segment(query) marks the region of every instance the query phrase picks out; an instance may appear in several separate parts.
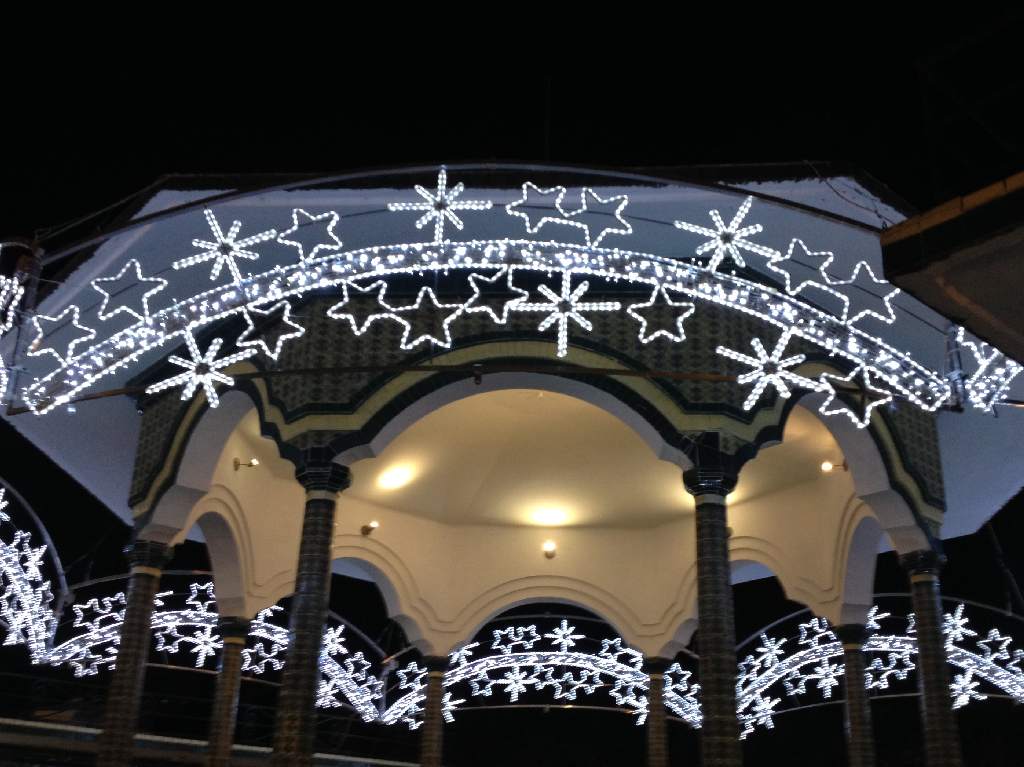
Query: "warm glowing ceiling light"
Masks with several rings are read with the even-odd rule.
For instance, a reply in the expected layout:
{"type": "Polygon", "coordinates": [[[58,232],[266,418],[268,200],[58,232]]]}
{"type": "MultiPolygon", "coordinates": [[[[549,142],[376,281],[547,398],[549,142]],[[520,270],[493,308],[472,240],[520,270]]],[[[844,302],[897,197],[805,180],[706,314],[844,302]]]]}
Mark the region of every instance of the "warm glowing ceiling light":
{"type": "Polygon", "coordinates": [[[377,479],[377,484],[381,489],[388,490],[392,490],[400,488],[408,484],[414,478],[415,472],[412,466],[408,464],[399,464],[390,467],[381,473],[377,479]]]}
{"type": "Polygon", "coordinates": [[[551,527],[564,525],[568,523],[570,518],[569,512],[564,508],[556,506],[539,506],[530,513],[530,520],[534,523],[541,526],[551,527]]]}
{"type": "Polygon", "coordinates": [[[557,552],[557,545],[555,541],[550,539],[544,541],[542,545],[542,550],[546,558],[553,559],[557,552]]]}
{"type": "Polygon", "coordinates": [[[831,472],[834,468],[834,464],[830,461],[827,460],[822,462],[820,467],[822,472],[827,473],[831,472]]]}

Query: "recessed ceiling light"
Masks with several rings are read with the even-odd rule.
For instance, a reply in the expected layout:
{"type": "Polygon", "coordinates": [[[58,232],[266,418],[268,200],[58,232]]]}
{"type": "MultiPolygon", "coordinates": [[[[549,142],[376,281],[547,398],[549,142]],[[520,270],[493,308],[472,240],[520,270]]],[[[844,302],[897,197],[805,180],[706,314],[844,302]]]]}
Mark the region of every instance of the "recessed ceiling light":
{"type": "Polygon", "coordinates": [[[535,508],[530,512],[529,517],[532,523],[542,526],[549,527],[561,526],[569,523],[571,516],[568,510],[563,507],[552,505],[543,505],[535,508]]]}
{"type": "Polygon", "coordinates": [[[377,484],[381,489],[388,490],[394,490],[403,487],[411,482],[416,473],[414,467],[410,464],[405,463],[392,466],[382,472],[377,479],[377,484]]]}

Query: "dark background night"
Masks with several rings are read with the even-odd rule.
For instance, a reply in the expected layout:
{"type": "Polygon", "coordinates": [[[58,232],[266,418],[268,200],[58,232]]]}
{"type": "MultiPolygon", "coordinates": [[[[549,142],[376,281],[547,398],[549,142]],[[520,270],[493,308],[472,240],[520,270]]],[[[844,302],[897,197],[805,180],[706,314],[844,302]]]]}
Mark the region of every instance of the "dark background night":
{"type": "MultiPolygon", "coordinates": [[[[103,75],[67,72],[58,79],[15,77],[4,113],[4,201],[0,209],[0,236],[34,239],[50,251],[101,231],[117,211],[112,207],[169,174],[239,175],[286,179],[405,164],[471,161],[532,161],[652,172],[672,168],[702,178],[700,166],[773,164],[810,177],[831,168],[859,169],[904,201],[907,213],[921,211],[1024,169],[1024,71],[1020,59],[1021,16],[1000,16],[864,24],[843,37],[812,38],[792,31],[765,51],[732,57],[691,49],[657,76],[602,64],[601,56],[564,59],[556,72],[459,70],[457,46],[433,50],[389,76],[370,77],[371,59],[352,55],[336,61],[333,76],[313,82],[296,73],[239,78],[201,70],[137,74],[126,63],[103,75]]],[[[453,765],[623,765],[640,763],[644,732],[622,714],[537,708],[468,712],[445,730],[446,763],[453,765]]],[[[0,476],[17,488],[38,513],[60,553],[69,583],[123,572],[128,528],[4,421],[0,426],[0,476]]],[[[1014,582],[1024,576],[1024,496],[1019,495],[974,535],[944,542],[950,563],[943,574],[943,596],[979,601],[1009,614],[999,625],[1024,640],[1014,582]]],[[[779,715],[773,731],[760,731],[745,744],[746,764],[843,764],[845,759],[841,701],[779,715]]],[[[104,677],[77,681],[66,670],[32,669],[21,647],[0,647],[0,703],[4,716],[58,716],[71,700],[84,712],[102,700],[104,677]]],[[[206,673],[158,670],[149,675],[143,723],[176,735],[202,735],[214,680],[206,673]]],[[[1016,765],[1024,762],[1024,714],[1011,701],[994,699],[958,711],[967,765],[1016,765]]],[[[880,765],[921,765],[918,702],[912,685],[873,707],[880,765]]],[[[413,761],[418,740],[402,729],[365,727],[338,710],[324,716],[320,744],[341,752],[413,761]]],[[[401,631],[386,619],[382,600],[372,585],[335,576],[331,605],[391,651],[403,647],[401,631]]],[[[803,606],[787,600],[774,578],[735,587],[738,640],[803,606]]],[[[245,742],[267,744],[272,723],[273,685],[244,682],[238,737],[245,742]]],[[[879,557],[875,592],[906,592],[906,577],[891,553],[879,557]]],[[[697,737],[677,722],[670,727],[673,764],[697,762],[697,737]]],[[[203,546],[188,542],[178,549],[170,569],[207,569],[203,546]]],[[[508,47],[503,58],[517,62],[523,54],[508,47]]]]}

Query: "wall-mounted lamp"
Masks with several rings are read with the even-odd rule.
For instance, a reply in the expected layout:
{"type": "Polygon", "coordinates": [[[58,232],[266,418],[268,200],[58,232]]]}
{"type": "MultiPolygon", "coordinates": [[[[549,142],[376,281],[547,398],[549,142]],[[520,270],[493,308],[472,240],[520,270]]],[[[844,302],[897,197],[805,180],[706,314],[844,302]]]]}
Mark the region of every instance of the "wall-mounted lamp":
{"type": "Polygon", "coordinates": [[[842,463],[837,465],[831,461],[826,460],[821,463],[820,468],[823,473],[830,473],[837,469],[844,471],[848,471],[848,466],[844,458],[842,463]]]}
{"type": "Polygon", "coordinates": [[[243,467],[256,467],[260,465],[258,458],[253,457],[247,462],[242,462],[239,458],[234,458],[233,462],[234,470],[237,471],[243,467]]]}
{"type": "Polygon", "coordinates": [[[379,526],[379,522],[376,520],[371,520],[369,523],[365,524],[361,527],[361,534],[364,536],[368,536],[372,534],[379,526]]]}
{"type": "Polygon", "coordinates": [[[550,539],[544,541],[542,545],[542,550],[546,558],[552,559],[556,556],[557,550],[557,545],[555,541],[550,539]]]}

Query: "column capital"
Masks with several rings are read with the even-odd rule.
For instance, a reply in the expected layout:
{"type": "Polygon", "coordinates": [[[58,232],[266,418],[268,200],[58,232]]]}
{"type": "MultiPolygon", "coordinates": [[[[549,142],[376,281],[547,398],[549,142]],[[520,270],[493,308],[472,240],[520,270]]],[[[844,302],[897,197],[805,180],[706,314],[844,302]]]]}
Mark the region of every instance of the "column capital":
{"type": "Polygon", "coordinates": [[[688,493],[696,497],[704,495],[715,495],[720,496],[724,499],[735,487],[738,479],[735,473],[729,471],[721,466],[714,466],[706,467],[696,466],[683,472],[683,484],[688,493]]]}
{"type": "Polygon", "coordinates": [[[675,661],[669,658],[655,656],[653,657],[644,657],[642,665],[642,670],[649,675],[653,675],[657,674],[664,675],[675,661]]]}
{"type": "Polygon", "coordinates": [[[842,624],[833,627],[833,631],[841,643],[844,649],[862,649],[868,635],[868,631],[865,625],[861,624],[842,624]]]}
{"type": "Polygon", "coordinates": [[[170,558],[171,554],[171,547],[163,543],[144,539],[135,539],[123,549],[132,569],[143,568],[161,570],[170,558]]]}
{"type": "Polygon", "coordinates": [[[348,488],[351,484],[351,472],[348,467],[329,461],[327,462],[305,462],[296,469],[296,479],[303,486],[307,493],[328,494],[332,493],[336,494],[348,488]]]}
{"type": "Polygon", "coordinates": [[[429,673],[443,673],[450,667],[450,659],[446,656],[437,656],[429,655],[423,657],[423,663],[429,673]]]}
{"type": "Polygon", "coordinates": [[[925,549],[902,554],[899,558],[901,566],[912,576],[926,576],[937,577],[946,562],[946,557],[941,553],[932,549],[925,549]]]}
{"type": "Polygon", "coordinates": [[[250,620],[246,618],[235,616],[220,616],[218,620],[218,632],[224,641],[227,642],[232,640],[244,642],[248,636],[250,628],[250,620]]]}

